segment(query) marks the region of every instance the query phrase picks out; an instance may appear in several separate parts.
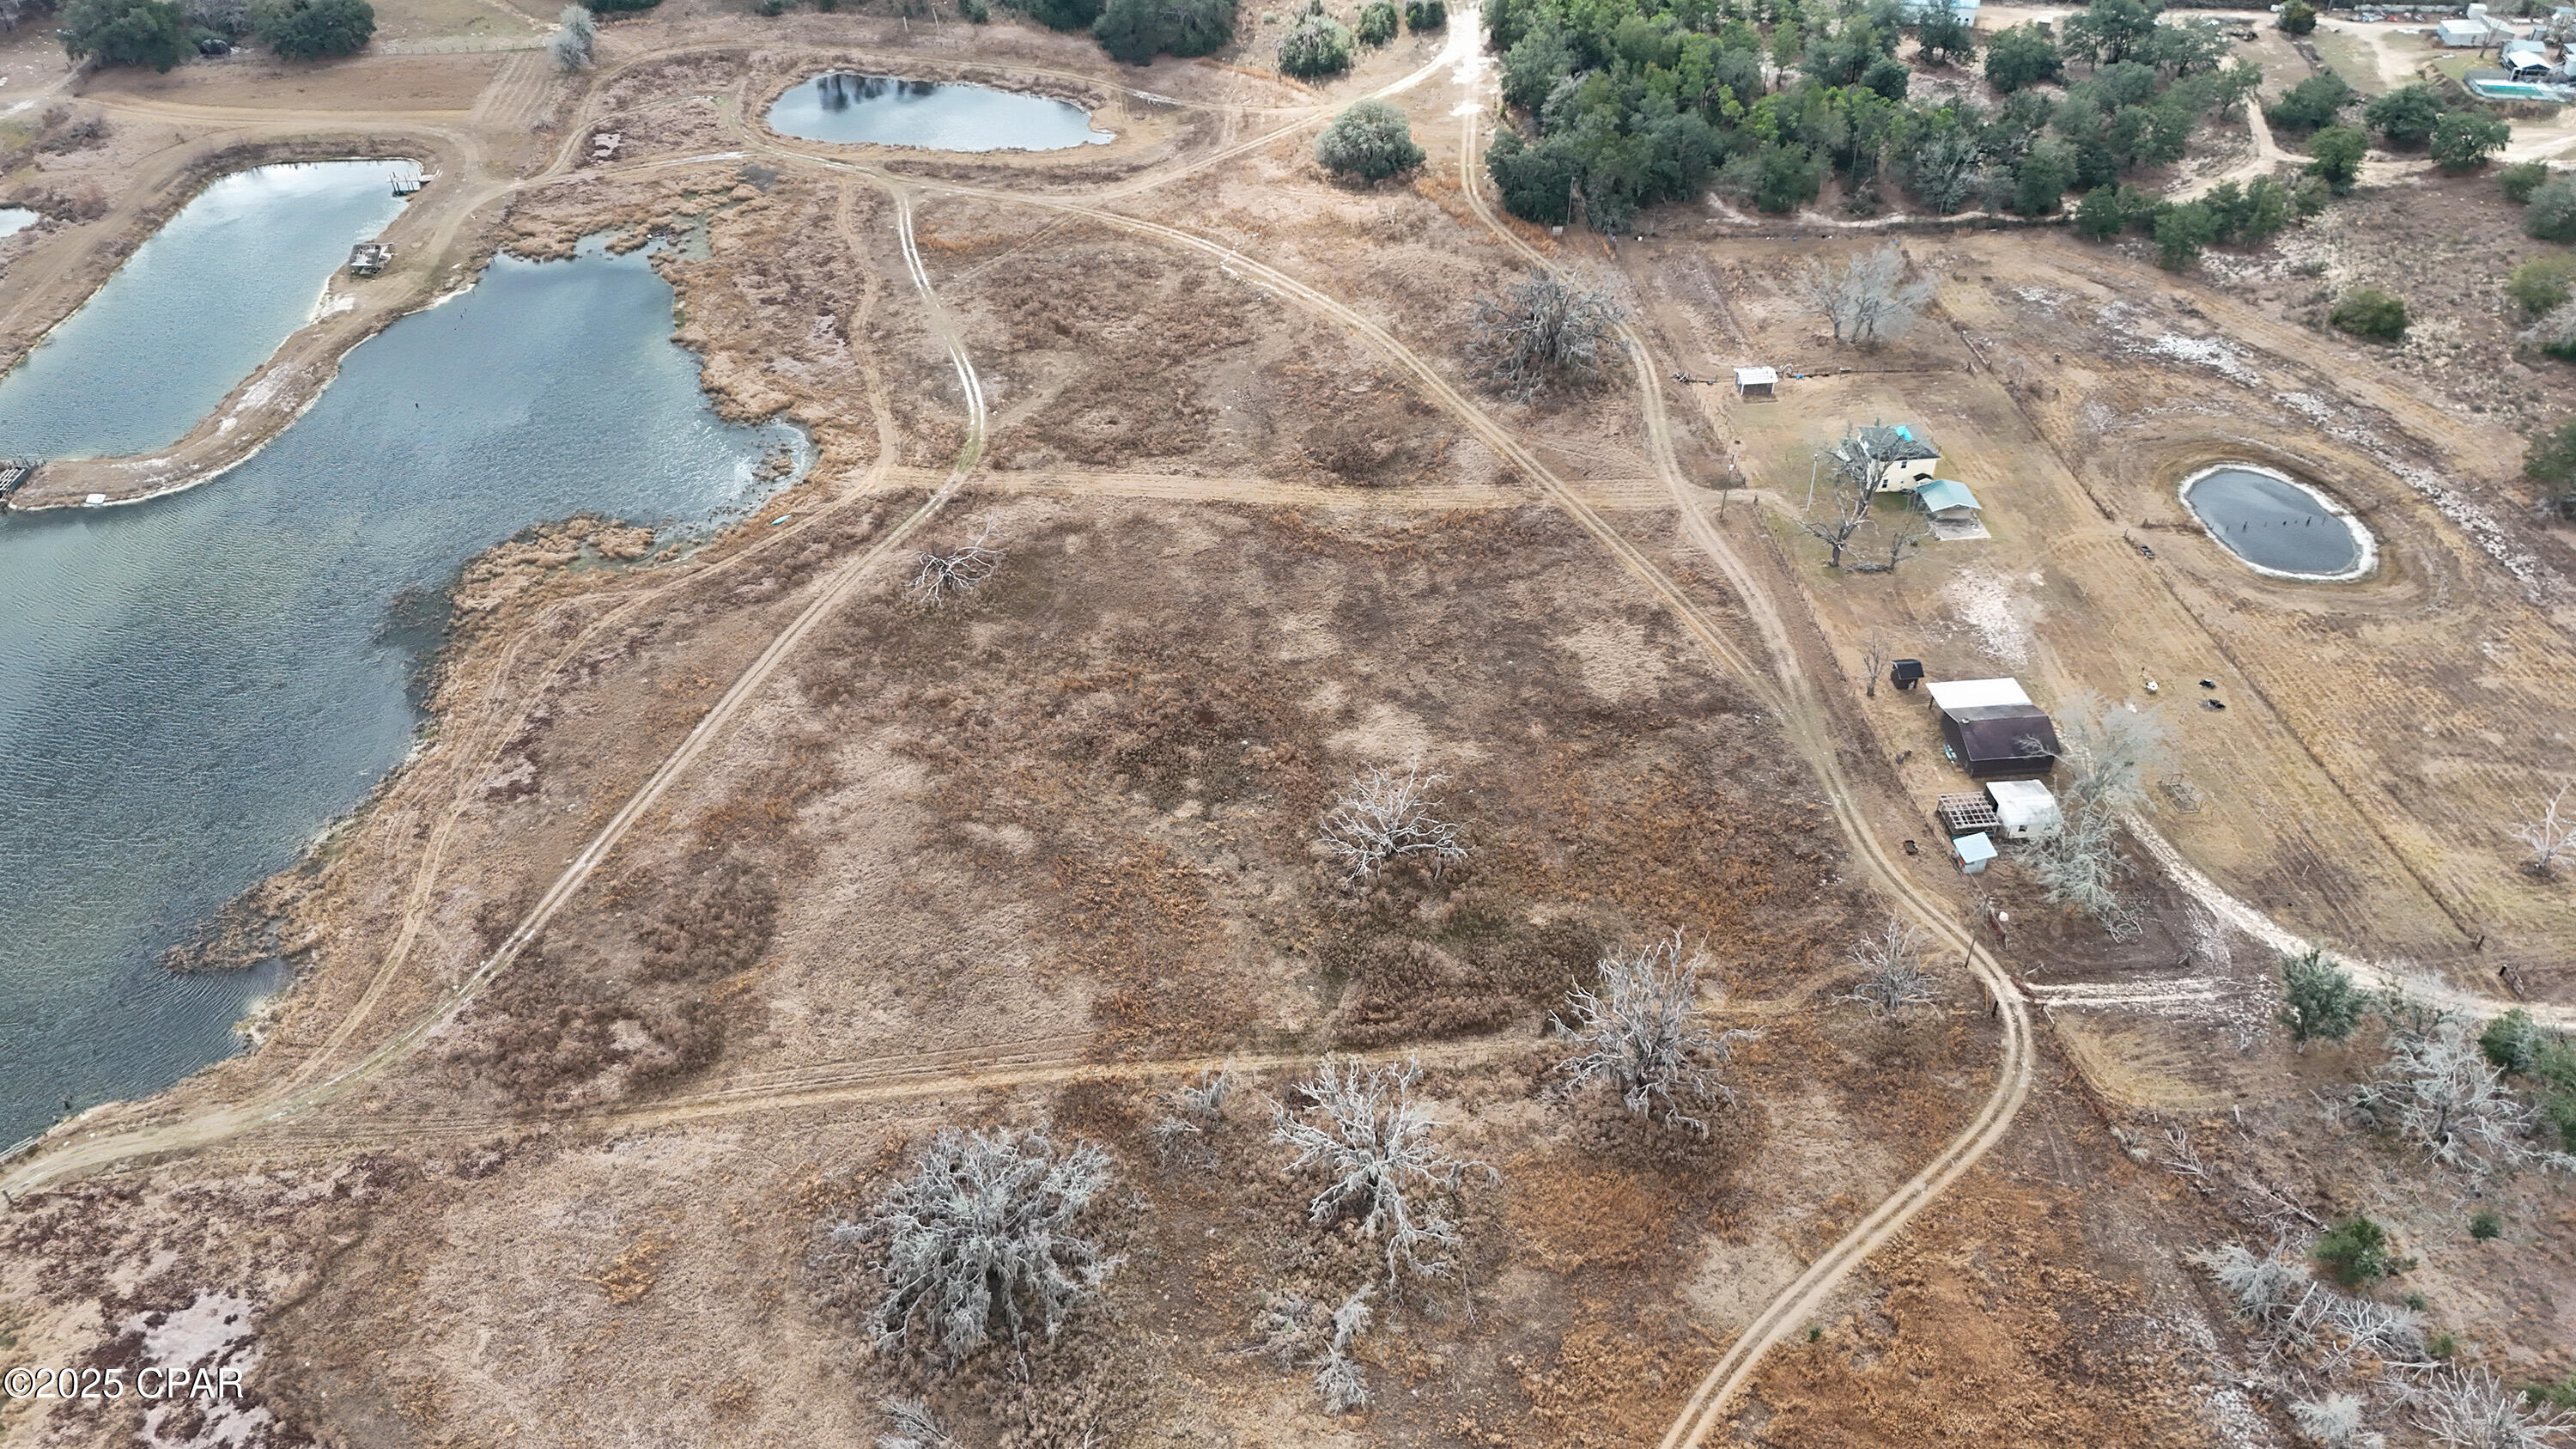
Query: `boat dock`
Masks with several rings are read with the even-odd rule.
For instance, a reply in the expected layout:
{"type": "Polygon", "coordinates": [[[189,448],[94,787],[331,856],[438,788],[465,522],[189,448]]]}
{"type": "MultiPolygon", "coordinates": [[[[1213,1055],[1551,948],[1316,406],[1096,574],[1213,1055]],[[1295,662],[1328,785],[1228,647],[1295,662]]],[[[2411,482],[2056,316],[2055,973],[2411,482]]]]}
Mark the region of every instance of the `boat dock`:
{"type": "Polygon", "coordinates": [[[40,465],[36,461],[11,458],[0,461],[0,509],[4,509],[12,495],[34,475],[40,465]]]}

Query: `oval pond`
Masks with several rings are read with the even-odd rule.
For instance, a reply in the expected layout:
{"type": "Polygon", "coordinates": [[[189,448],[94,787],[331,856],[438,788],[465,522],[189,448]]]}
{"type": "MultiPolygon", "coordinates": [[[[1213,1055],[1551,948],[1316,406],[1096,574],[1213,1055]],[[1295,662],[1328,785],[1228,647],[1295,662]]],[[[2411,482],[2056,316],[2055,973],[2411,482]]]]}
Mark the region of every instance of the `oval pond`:
{"type": "Polygon", "coordinates": [[[2346,510],[2318,491],[2265,467],[2230,463],[2205,469],[2182,484],[2181,500],[2226,549],[2261,572],[2313,580],[2340,580],[2358,577],[2371,567],[2374,551],[2369,534],[2346,510]]]}
{"type": "Polygon", "coordinates": [[[1053,150],[1111,142],[1115,135],[1092,128],[1090,113],[1066,101],[961,83],[927,82],[833,72],[813,78],[783,93],[766,114],[767,126],[781,134],[825,142],[898,146],[960,152],[1006,150],[1053,150]]]}

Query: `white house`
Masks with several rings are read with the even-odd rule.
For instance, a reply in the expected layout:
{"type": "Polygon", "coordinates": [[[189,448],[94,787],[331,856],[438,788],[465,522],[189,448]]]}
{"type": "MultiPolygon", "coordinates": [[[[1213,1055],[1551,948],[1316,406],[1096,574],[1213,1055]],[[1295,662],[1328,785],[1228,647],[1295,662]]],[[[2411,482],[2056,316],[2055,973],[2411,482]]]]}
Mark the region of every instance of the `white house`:
{"type": "Polygon", "coordinates": [[[2055,831],[2062,823],[2061,813],[2052,793],[2046,785],[2036,780],[1994,780],[1986,783],[1986,793],[1992,801],[1997,821],[1996,829],[2008,838],[2020,840],[2055,831]]]}
{"type": "Polygon", "coordinates": [[[2468,5],[2465,15],[2440,22],[2435,29],[2435,38],[2441,45],[2457,48],[2482,48],[2510,35],[2510,28],[2490,19],[2482,2],[2468,5]]]}
{"type": "MultiPolygon", "coordinates": [[[[1899,15],[1905,23],[1920,24],[1932,13],[1938,0],[1900,0],[1899,15]]],[[[1948,8],[1952,17],[1964,25],[1973,28],[1980,8],[1981,0],[1948,0],[1948,8]]]]}
{"type": "Polygon", "coordinates": [[[1938,477],[1939,452],[1928,437],[1915,427],[1874,425],[1858,429],[1856,437],[1874,471],[1874,491],[1910,491],[1938,477]]]}

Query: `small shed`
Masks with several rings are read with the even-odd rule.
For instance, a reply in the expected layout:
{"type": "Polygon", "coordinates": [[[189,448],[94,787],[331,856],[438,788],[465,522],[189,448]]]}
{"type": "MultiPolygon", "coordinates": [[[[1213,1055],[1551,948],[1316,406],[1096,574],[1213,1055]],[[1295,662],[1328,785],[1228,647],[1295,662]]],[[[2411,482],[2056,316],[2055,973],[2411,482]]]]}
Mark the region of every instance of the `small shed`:
{"type": "Polygon", "coordinates": [[[1951,843],[1962,873],[1973,874],[1983,873],[1997,854],[1997,848],[1987,834],[1980,832],[1955,838],[1951,843]]]}
{"type": "Polygon", "coordinates": [[[2045,785],[2034,779],[1993,780],[1986,787],[1986,795],[1992,802],[1996,827],[2006,838],[2020,840],[2055,832],[2062,824],[2062,816],[2053,795],[2045,785]]]}
{"type": "Polygon", "coordinates": [[[1952,479],[1936,478],[1918,485],[1913,491],[1926,512],[1938,522],[1971,524],[1980,521],[1980,505],[1974,495],[1964,484],[1952,479]]]}
{"type": "Polygon", "coordinates": [[[1949,755],[1974,779],[2017,778],[2046,775],[2063,749],[2049,716],[2033,704],[2015,679],[1937,682],[1927,685],[1949,755]]]}
{"type": "Polygon", "coordinates": [[[1874,470],[1876,491],[1909,491],[1938,477],[1939,450],[1922,430],[1908,425],[1888,426],[1875,425],[1859,429],[1856,435],[1874,470]]]}
{"type": "Polygon", "coordinates": [[[1739,367],[1732,370],[1738,399],[1755,400],[1772,400],[1776,395],[1777,371],[1770,367],[1739,367]]]}
{"type": "Polygon", "coordinates": [[[360,243],[353,248],[347,268],[352,274],[360,276],[374,276],[380,273],[391,260],[393,253],[391,246],[379,243],[360,243]]]}

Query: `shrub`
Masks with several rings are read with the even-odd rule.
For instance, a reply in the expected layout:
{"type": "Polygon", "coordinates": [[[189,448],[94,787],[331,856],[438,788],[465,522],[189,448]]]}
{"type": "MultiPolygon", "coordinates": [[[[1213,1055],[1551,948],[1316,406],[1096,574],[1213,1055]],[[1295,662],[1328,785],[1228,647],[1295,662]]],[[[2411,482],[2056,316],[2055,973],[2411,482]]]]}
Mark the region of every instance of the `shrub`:
{"type": "Polygon", "coordinates": [[[2337,126],[2318,131],[2311,143],[2308,173],[2323,179],[2334,194],[2340,195],[2349,191],[2359,176],[2367,145],[2364,133],[2354,128],[2337,126]]]}
{"type": "Polygon", "coordinates": [[[95,60],[100,66],[147,65],[166,73],[189,52],[186,23],[180,6],[163,0],[70,0],[61,10],[57,35],[72,60],[95,60]]]}
{"type": "Polygon", "coordinates": [[[1407,0],[1404,10],[1405,25],[1409,31],[1418,32],[1441,29],[1447,25],[1445,0],[1407,0]]]}
{"type": "Polygon", "coordinates": [[[2545,162],[2529,161],[2506,166],[2498,172],[2499,187],[2508,200],[2516,204],[2527,204],[2533,191],[2549,178],[2549,168],[2545,162]]]}
{"type": "Polygon", "coordinates": [[[2559,253],[2535,257],[2517,268],[2506,285],[2506,293],[2527,315],[2541,316],[2566,303],[2576,292],[2576,255],[2559,253]]]}
{"type": "Polygon", "coordinates": [[[2053,37],[2027,22],[1999,32],[1988,45],[1984,65],[1985,78],[2000,92],[2009,93],[2037,83],[2059,81],[2064,75],[2062,56],[2053,37]]]}
{"type": "Polygon", "coordinates": [[[1362,99],[1344,110],[1319,136],[1315,145],[1316,160],[1331,172],[1372,182],[1417,167],[1426,158],[1423,149],[1411,139],[1408,116],[1399,107],[1379,99],[1362,99]]]}
{"type": "Polygon", "coordinates": [[[2402,337],[2409,324],[2404,300],[2382,289],[2363,287],[2347,292],[2329,313],[2328,322],[2335,328],[2370,340],[2392,342],[2402,337]]]}
{"type": "Polygon", "coordinates": [[[2482,1209],[2473,1214],[2470,1222],[2469,1233],[2473,1240],[2482,1242],[2494,1240],[2501,1235],[2501,1223],[2497,1214],[2491,1209],[2482,1209]]]}
{"type": "Polygon", "coordinates": [[[2156,219],[2153,234],[2158,248],[2157,265],[2173,272],[2187,269],[2200,255],[2204,247],[2217,237],[2217,223],[2207,203],[2197,201],[2166,208],[2156,219]]]}
{"type": "Polygon", "coordinates": [[[2535,1064],[2542,1039],[2541,1031],[2526,1008],[2516,1008],[2489,1023],[2479,1038],[2479,1046],[2486,1059],[2499,1070],[2511,1073],[2528,1073],[2535,1064]]]}
{"type": "Polygon", "coordinates": [[[2524,226],[2527,234],[2538,239],[2556,242],[2576,241],[2576,180],[2554,176],[2535,188],[2528,197],[2524,226]]]}
{"type": "Polygon", "coordinates": [[[2064,192],[2073,180],[2074,160],[2071,148],[2052,138],[2035,142],[2014,171],[2013,209],[2026,216],[2038,216],[2057,209],[2064,192]]]}
{"type": "Polygon", "coordinates": [[[1391,0],[1370,0],[1360,10],[1355,30],[1356,39],[1362,45],[1374,48],[1390,43],[1398,33],[1399,19],[1397,10],[1391,0]]]}
{"type": "Polygon", "coordinates": [[[1283,36],[1278,46],[1278,63],[1282,74],[1309,79],[1346,72],[1352,63],[1353,39],[1350,30],[1324,12],[1319,0],[1310,0],[1309,8],[1283,36]]]}
{"type": "Polygon", "coordinates": [[[2293,1041],[2301,1046],[2314,1039],[2347,1041],[2364,1012],[2364,996],[2354,981],[2333,957],[2312,947],[2302,954],[2281,956],[2279,964],[2284,978],[2284,1005],[2277,1019],[2290,1031],[2293,1041]]]}
{"type": "Polygon", "coordinates": [[[2304,0],[2287,0],[2281,10],[2277,20],[2278,29],[2293,37],[2307,35],[2315,29],[2319,12],[2304,0]]]}
{"type": "Polygon", "coordinates": [[[2412,148],[2428,142],[2445,113],[2440,96],[2427,84],[2416,82],[2372,99],[2364,108],[2363,121],[2368,128],[2379,132],[2392,145],[2412,148]]]}
{"type": "Polygon", "coordinates": [[[2107,241],[2118,235],[2126,224],[2127,217],[2116,185],[2105,184],[2088,191],[2073,213],[2072,225],[2079,234],[2096,241],[2107,241]]]}
{"type": "Polygon", "coordinates": [[[1160,52],[1185,57],[1205,56],[1224,46],[1232,37],[1235,12],[1234,0],[1109,0],[1091,27],[1094,37],[1109,55],[1127,64],[1146,65],[1160,52]]]}
{"type": "Polygon", "coordinates": [[[1025,0],[1027,14],[1049,28],[1062,31],[1089,30],[1103,12],[1103,0],[1025,0]]]}
{"type": "Polygon", "coordinates": [[[2454,173],[2466,172],[2485,165],[2491,157],[2503,150],[2510,140],[2510,130],[2506,122],[2497,117],[2478,111],[2456,111],[2441,117],[2430,138],[2430,156],[2443,170],[2454,173]]]}
{"type": "Polygon", "coordinates": [[[2363,1287],[2412,1268],[2412,1261],[2394,1257],[2386,1230],[2367,1217],[2355,1214],[2333,1225],[2311,1245],[2311,1255],[2339,1283],[2347,1287],[2363,1287]]]}
{"type": "Polygon", "coordinates": [[[2332,125],[2337,114],[2356,97],[2351,87],[2336,73],[2327,71],[2298,83],[2265,110],[2265,118],[2276,128],[2309,131],[2332,125]]]}

